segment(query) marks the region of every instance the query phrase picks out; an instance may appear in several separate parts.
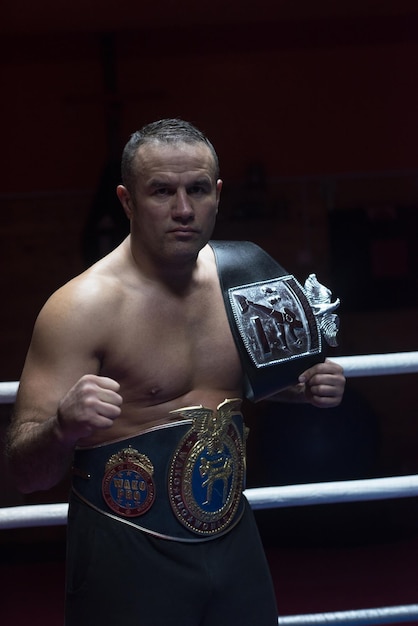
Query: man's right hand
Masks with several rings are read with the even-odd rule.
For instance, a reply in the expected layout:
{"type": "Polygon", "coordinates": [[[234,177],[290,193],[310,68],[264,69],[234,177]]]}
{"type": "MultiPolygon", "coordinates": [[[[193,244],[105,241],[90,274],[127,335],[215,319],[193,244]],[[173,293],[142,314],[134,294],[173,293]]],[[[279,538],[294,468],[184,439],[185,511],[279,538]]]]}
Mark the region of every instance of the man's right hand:
{"type": "Polygon", "coordinates": [[[120,384],[111,378],[88,374],[82,377],[67,393],[58,404],[57,420],[61,435],[66,444],[75,444],[78,440],[91,436],[96,430],[111,428],[115,420],[119,417],[123,400],[119,392],[120,384]]]}

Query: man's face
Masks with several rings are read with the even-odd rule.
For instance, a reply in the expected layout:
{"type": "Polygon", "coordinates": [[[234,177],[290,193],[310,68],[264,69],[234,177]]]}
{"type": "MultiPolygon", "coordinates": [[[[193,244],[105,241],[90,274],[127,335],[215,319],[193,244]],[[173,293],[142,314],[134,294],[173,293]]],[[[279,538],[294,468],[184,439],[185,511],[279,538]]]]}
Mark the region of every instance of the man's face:
{"type": "Polygon", "coordinates": [[[167,144],[153,141],[140,147],[135,158],[135,167],[137,174],[135,189],[130,193],[126,189],[125,204],[118,187],[118,194],[131,222],[131,234],[138,249],[173,258],[196,256],[199,251],[209,240],[214,228],[218,207],[222,182],[215,179],[215,165],[211,150],[203,143],[180,143],[167,144]]]}

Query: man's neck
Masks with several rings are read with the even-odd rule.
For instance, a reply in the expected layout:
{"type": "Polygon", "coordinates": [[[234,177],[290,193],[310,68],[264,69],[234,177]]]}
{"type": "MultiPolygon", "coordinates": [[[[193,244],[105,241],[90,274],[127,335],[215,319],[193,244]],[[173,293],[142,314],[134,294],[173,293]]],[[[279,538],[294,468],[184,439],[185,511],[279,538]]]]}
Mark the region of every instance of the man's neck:
{"type": "Polygon", "coordinates": [[[136,251],[134,247],[130,243],[130,256],[135,266],[145,280],[148,280],[161,283],[166,288],[171,291],[177,293],[187,292],[197,281],[203,267],[204,261],[201,257],[206,255],[201,251],[196,255],[188,257],[176,257],[169,259],[165,262],[159,258],[154,260],[153,258],[136,251]]]}

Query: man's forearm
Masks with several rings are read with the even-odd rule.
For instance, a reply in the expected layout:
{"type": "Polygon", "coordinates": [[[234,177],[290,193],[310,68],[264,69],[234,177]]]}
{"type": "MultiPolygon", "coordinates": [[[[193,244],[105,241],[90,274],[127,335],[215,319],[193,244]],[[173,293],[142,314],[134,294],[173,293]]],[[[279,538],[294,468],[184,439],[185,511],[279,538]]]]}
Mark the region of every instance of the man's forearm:
{"type": "Polygon", "coordinates": [[[29,493],[40,490],[46,490],[57,484],[66,475],[72,456],[73,449],[64,442],[59,433],[56,417],[52,417],[48,420],[43,422],[26,422],[14,425],[10,428],[6,450],[10,469],[17,488],[23,493],[29,493]]]}

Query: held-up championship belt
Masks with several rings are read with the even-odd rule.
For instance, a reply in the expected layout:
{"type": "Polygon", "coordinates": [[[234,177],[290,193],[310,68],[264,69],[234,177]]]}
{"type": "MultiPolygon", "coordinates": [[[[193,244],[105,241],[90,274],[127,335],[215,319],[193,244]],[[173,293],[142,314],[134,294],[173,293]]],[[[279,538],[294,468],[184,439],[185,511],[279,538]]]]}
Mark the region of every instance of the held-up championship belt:
{"type": "Polygon", "coordinates": [[[339,326],[338,316],[333,312],[340,304],[339,298],[331,303],[331,291],[317,281],[315,274],[309,275],[303,287],[270,256],[255,244],[249,242],[211,241],[210,245],[214,251],[223,298],[231,329],[241,360],[245,377],[245,396],[252,401],[262,400],[296,383],[300,374],[309,367],[325,359],[324,338],[327,346],[337,346],[336,336],[339,326]]]}

